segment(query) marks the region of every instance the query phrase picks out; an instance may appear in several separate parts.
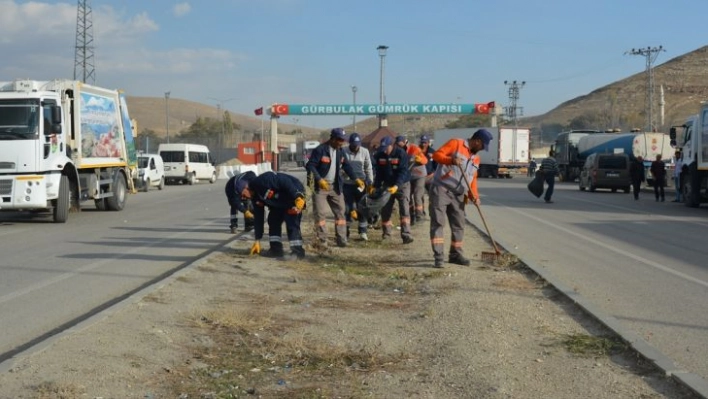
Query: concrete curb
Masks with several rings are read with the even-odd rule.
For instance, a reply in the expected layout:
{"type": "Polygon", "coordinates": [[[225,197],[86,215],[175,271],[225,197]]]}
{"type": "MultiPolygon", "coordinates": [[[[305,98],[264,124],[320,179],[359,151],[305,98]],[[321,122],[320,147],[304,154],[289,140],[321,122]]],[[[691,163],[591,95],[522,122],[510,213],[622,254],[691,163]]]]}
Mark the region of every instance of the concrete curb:
{"type": "MultiPolygon", "coordinates": [[[[552,285],[557,291],[573,302],[598,321],[619,336],[637,352],[646,359],[654,364],[666,374],[704,399],[708,399],[708,381],[700,376],[677,367],[672,359],[662,353],[632,331],[625,327],[615,318],[607,314],[593,303],[580,295],[571,288],[567,286],[544,268],[534,263],[523,259],[517,256],[519,260],[535,273],[552,285]]],[[[478,225],[466,216],[467,223],[473,226],[482,234],[487,236],[483,226],[478,225]]],[[[513,255],[516,254],[506,249],[513,247],[495,238],[497,245],[513,255]]]]}

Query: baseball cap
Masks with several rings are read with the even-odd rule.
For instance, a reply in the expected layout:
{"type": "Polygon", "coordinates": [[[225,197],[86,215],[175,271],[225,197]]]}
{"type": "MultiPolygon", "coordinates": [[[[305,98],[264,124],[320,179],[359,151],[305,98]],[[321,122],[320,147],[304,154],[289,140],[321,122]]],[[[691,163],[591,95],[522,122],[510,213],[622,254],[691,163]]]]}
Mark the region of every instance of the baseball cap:
{"type": "Polygon", "coordinates": [[[385,147],[389,146],[393,144],[393,141],[391,137],[390,136],[386,136],[381,139],[380,144],[381,147],[385,147]]]}
{"type": "Polygon", "coordinates": [[[430,140],[429,136],[425,135],[421,136],[419,141],[421,144],[424,143],[429,143],[430,141],[430,140]]]}
{"type": "Polygon", "coordinates": [[[489,144],[492,140],[493,139],[492,135],[488,130],[484,129],[480,129],[475,132],[471,138],[474,139],[480,139],[482,142],[484,146],[484,150],[487,151],[489,146],[489,144]]]}
{"type": "Polygon", "coordinates": [[[343,128],[335,128],[331,130],[330,137],[333,138],[340,140],[346,140],[346,134],[343,128]]]}
{"type": "Polygon", "coordinates": [[[248,171],[241,174],[236,178],[235,187],[235,191],[239,194],[243,192],[243,191],[250,182],[252,180],[256,178],[256,174],[252,171],[248,171]]]}
{"type": "Polygon", "coordinates": [[[351,134],[349,138],[349,143],[351,144],[360,145],[361,143],[361,138],[359,134],[355,132],[351,134]]]}
{"type": "Polygon", "coordinates": [[[396,137],[395,141],[396,143],[401,142],[407,142],[407,140],[406,136],[400,135],[396,137]]]}

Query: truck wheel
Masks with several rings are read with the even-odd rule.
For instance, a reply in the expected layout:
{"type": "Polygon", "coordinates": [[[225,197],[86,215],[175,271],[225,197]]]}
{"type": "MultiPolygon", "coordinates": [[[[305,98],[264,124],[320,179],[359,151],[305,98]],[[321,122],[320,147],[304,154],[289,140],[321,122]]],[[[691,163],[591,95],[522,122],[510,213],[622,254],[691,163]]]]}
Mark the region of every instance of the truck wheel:
{"type": "Polygon", "coordinates": [[[188,180],[188,184],[190,185],[194,185],[196,182],[196,176],[193,172],[189,177],[188,180]]]}
{"type": "Polygon", "coordinates": [[[623,188],[623,192],[626,193],[630,193],[630,186],[626,186],[628,187],[623,188]]]}
{"type": "Polygon", "coordinates": [[[692,163],[688,168],[688,172],[683,176],[682,183],[682,192],[685,206],[693,208],[699,207],[700,203],[700,177],[698,173],[696,163],[692,163]]]}
{"type": "Polygon", "coordinates": [[[592,183],[590,183],[589,190],[591,192],[595,192],[596,190],[596,186],[592,183]]]}
{"type": "Polygon", "coordinates": [[[148,178],[144,181],[143,185],[144,184],[143,190],[144,192],[148,192],[151,184],[151,182],[149,178],[148,178]]]}
{"type": "Polygon", "coordinates": [[[210,183],[212,183],[212,184],[216,182],[217,178],[217,177],[216,173],[213,173],[211,179],[210,178],[210,183]]]}
{"type": "Polygon", "coordinates": [[[164,189],[165,183],[165,181],[164,176],[163,179],[162,177],[158,186],[159,191],[160,190],[164,189]]]}
{"type": "Polygon", "coordinates": [[[108,210],[115,211],[121,211],[125,206],[127,195],[126,185],[124,176],[122,174],[118,173],[115,178],[113,185],[113,196],[106,198],[106,205],[108,210]]]}
{"type": "Polygon", "coordinates": [[[57,199],[53,201],[54,208],[53,211],[53,221],[56,223],[65,223],[68,219],[69,210],[70,206],[70,185],[69,181],[68,176],[62,174],[60,181],[59,194],[57,199]]]}
{"type": "Polygon", "coordinates": [[[101,210],[102,211],[106,210],[106,207],[105,198],[102,198],[94,200],[95,206],[97,210],[101,210]]]}

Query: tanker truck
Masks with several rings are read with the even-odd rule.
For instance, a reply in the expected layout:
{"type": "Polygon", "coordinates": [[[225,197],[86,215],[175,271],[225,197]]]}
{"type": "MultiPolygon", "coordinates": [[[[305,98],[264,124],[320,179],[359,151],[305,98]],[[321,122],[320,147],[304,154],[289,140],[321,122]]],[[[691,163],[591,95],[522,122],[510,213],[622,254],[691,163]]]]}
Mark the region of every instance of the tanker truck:
{"type": "Polygon", "coordinates": [[[559,133],[554,143],[551,147],[559,167],[559,177],[561,181],[573,181],[579,177],[581,169],[586,159],[579,157],[578,146],[579,140],[586,136],[599,133],[597,130],[573,130],[559,133]]]}
{"type": "MultiPolygon", "coordinates": [[[[644,163],[646,171],[646,178],[649,185],[653,185],[653,178],[649,172],[650,163],[655,160],[657,155],[661,155],[661,159],[667,164],[667,168],[671,168],[673,164],[673,160],[674,150],[671,145],[671,140],[669,136],[663,133],[643,132],[632,132],[630,133],[598,133],[584,136],[579,139],[577,147],[578,153],[578,158],[584,160],[590,155],[594,153],[623,153],[628,155],[632,160],[640,156],[644,159],[644,163]]],[[[670,171],[666,175],[671,176],[670,171]]]]}
{"type": "Polygon", "coordinates": [[[134,171],[130,168],[137,163],[130,119],[123,94],[119,91],[101,88],[71,80],[36,81],[32,80],[17,80],[10,82],[0,82],[0,211],[51,211],[55,223],[67,222],[70,209],[80,211],[80,201],[93,200],[97,209],[120,211],[125,207],[128,191],[132,185],[134,171]]]}
{"type": "Polygon", "coordinates": [[[683,165],[680,177],[682,194],[684,199],[684,204],[689,207],[698,207],[701,203],[708,202],[708,104],[703,104],[700,109],[700,113],[689,117],[683,125],[670,128],[670,137],[672,141],[677,141],[677,129],[683,129],[682,137],[679,143],[683,158],[683,165]]]}

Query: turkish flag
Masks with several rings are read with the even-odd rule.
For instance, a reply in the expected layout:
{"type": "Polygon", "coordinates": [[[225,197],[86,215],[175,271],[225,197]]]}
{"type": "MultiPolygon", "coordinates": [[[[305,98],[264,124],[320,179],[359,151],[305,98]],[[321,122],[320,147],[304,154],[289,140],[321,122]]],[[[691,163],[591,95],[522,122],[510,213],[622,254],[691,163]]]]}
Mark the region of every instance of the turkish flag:
{"type": "Polygon", "coordinates": [[[495,105],[495,101],[494,101],[487,103],[487,106],[490,108],[495,108],[496,104],[495,105]]]}
{"type": "Polygon", "coordinates": [[[275,104],[273,107],[273,114],[278,115],[285,115],[289,114],[289,108],[287,104],[275,104]]]}
{"type": "Polygon", "coordinates": [[[264,111],[263,107],[261,107],[259,108],[254,110],[255,115],[259,116],[263,114],[263,109],[264,111]]]}
{"type": "Polygon", "coordinates": [[[477,103],[479,104],[475,104],[475,113],[484,114],[489,114],[490,110],[489,104],[483,103],[477,103]]]}

